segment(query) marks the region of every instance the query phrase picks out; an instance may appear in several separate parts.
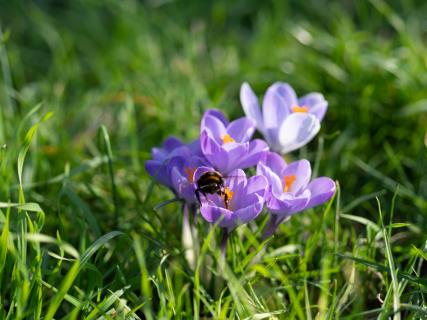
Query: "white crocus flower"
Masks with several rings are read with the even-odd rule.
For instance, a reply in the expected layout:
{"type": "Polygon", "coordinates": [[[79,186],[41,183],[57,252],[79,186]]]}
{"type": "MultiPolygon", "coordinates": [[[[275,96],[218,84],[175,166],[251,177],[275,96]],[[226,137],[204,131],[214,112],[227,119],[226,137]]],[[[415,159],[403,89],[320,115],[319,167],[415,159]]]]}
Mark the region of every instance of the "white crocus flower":
{"type": "Polygon", "coordinates": [[[257,97],[254,93],[249,84],[245,82],[241,85],[240,96],[243,109],[247,117],[255,122],[257,128],[263,135],[269,145],[273,150],[284,154],[300,148],[313,139],[320,129],[320,122],[323,118],[328,107],[328,103],[320,93],[310,93],[298,99],[294,90],[288,83],[277,82],[269,87],[264,97],[261,110],[257,97]]]}

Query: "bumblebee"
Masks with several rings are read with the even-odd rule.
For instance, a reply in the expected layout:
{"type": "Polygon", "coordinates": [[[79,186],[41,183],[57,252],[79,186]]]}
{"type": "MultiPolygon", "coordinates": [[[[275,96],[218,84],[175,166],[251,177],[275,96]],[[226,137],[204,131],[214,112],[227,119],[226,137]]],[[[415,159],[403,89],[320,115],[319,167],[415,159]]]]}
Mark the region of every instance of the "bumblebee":
{"type": "Polygon", "coordinates": [[[198,179],[196,184],[197,188],[195,191],[196,197],[199,203],[201,203],[200,198],[200,193],[206,197],[208,193],[209,194],[218,194],[224,201],[225,208],[228,209],[229,202],[230,198],[230,192],[227,192],[224,186],[224,177],[219,172],[215,171],[209,171],[202,174],[198,179]]]}

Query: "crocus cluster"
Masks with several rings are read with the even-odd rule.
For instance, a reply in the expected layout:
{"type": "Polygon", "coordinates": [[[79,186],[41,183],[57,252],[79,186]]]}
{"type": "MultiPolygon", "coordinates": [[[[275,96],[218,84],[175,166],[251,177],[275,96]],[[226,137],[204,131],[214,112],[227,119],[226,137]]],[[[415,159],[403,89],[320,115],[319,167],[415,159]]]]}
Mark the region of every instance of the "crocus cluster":
{"type": "Polygon", "coordinates": [[[187,144],[174,137],[168,137],[161,147],[152,149],[152,159],[146,162],[146,170],[157,182],[166,186],[189,207],[200,209],[201,216],[208,222],[222,227],[227,234],[239,225],[250,222],[264,212],[270,217],[263,236],[271,236],[280,224],[294,214],[324,203],[330,199],[335,192],[335,182],[329,178],[323,177],[312,179],[310,161],[303,159],[287,163],[282,156],[307,144],[320,131],[320,123],[327,110],[328,104],[321,93],[311,93],[299,98],[289,84],[277,82],[268,88],[262,102],[262,111],[257,97],[247,82],[241,86],[240,97],[245,116],[230,122],[221,111],[212,109],[205,112],[201,121],[199,138],[187,144]],[[210,172],[218,173],[221,179],[211,181],[215,186],[203,190],[199,184],[201,177],[210,172]],[[255,175],[248,177],[243,169],[256,168],[255,175]],[[256,128],[265,139],[252,139],[256,128]],[[200,204],[195,194],[199,194],[200,204]]]}

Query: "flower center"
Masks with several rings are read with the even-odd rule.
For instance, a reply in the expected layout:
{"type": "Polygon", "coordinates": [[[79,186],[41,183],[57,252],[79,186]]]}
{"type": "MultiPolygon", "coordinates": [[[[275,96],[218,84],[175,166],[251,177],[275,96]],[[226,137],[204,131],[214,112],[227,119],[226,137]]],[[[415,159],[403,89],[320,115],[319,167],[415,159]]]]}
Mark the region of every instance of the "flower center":
{"type": "Polygon", "coordinates": [[[223,143],[224,144],[232,142],[236,142],[235,141],[229,134],[226,134],[222,137],[223,143]]]}
{"type": "Polygon", "coordinates": [[[194,173],[196,169],[197,168],[186,168],[188,167],[184,168],[184,170],[187,176],[187,180],[191,183],[194,183],[193,177],[194,179],[194,173]]]}
{"type": "Polygon", "coordinates": [[[283,180],[284,182],[284,192],[289,192],[291,190],[292,186],[296,179],[296,176],[294,175],[290,175],[288,176],[284,176],[283,180]]]}
{"type": "Polygon", "coordinates": [[[296,105],[292,107],[292,111],[295,113],[307,113],[309,110],[307,106],[300,106],[296,105]]]}

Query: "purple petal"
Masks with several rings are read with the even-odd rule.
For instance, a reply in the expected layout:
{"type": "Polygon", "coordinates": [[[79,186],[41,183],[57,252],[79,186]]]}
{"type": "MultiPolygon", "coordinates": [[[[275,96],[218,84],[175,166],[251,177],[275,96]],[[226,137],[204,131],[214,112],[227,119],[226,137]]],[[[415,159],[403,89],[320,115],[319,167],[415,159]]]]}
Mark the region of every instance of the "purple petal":
{"type": "Polygon", "coordinates": [[[267,207],[270,212],[278,215],[283,219],[293,214],[301,211],[305,209],[309,201],[310,197],[310,191],[306,189],[303,193],[297,196],[292,196],[294,195],[288,193],[284,194],[280,198],[276,198],[274,195],[268,199],[267,203],[267,207]]]}
{"type": "Polygon", "coordinates": [[[175,149],[169,154],[167,158],[170,159],[174,157],[181,157],[185,159],[193,156],[193,154],[191,150],[186,144],[175,149]]]}
{"type": "Polygon", "coordinates": [[[234,212],[235,220],[235,226],[251,221],[257,217],[261,212],[263,208],[264,202],[263,198],[260,196],[256,194],[252,195],[256,198],[255,202],[249,206],[239,209],[238,210],[234,212]]]}
{"type": "Polygon", "coordinates": [[[236,142],[240,142],[242,143],[246,142],[250,140],[255,130],[254,123],[253,121],[245,117],[242,117],[230,123],[227,128],[227,132],[236,142]]]}
{"type": "Polygon", "coordinates": [[[283,173],[287,165],[285,161],[282,156],[274,152],[268,152],[264,162],[263,163],[268,167],[275,173],[280,177],[283,177],[283,173]]]}
{"type": "Polygon", "coordinates": [[[225,178],[225,186],[229,188],[233,192],[238,189],[243,189],[247,182],[247,180],[245,172],[241,169],[235,169],[228,173],[226,177],[225,178]]]}
{"type": "Polygon", "coordinates": [[[311,177],[311,166],[309,161],[302,159],[303,160],[296,161],[289,164],[283,172],[283,176],[294,176],[295,179],[289,188],[289,192],[296,195],[304,190],[309,182],[311,177]]]}
{"type": "Polygon", "coordinates": [[[248,179],[246,186],[246,193],[248,194],[252,194],[254,193],[262,197],[264,197],[268,184],[267,178],[261,175],[257,175],[252,177],[248,179]]]}
{"type": "Polygon", "coordinates": [[[328,104],[329,103],[325,100],[323,95],[319,93],[311,93],[304,96],[299,99],[299,105],[302,106],[306,106],[310,109],[309,110],[310,113],[315,115],[319,120],[320,121],[322,120],[327,110],[328,104]]]}
{"type": "Polygon", "coordinates": [[[271,129],[280,128],[280,126],[287,116],[289,115],[291,106],[288,106],[287,102],[284,100],[283,96],[279,94],[280,83],[276,83],[269,87],[264,97],[263,102],[263,114],[264,126],[266,130],[271,129]]]}
{"type": "Polygon", "coordinates": [[[211,135],[216,141],[220,141],[227,133],[225,125],[221,122],[221,120],[215,117],[208,115],[203,117],[203,124],[201,127],[201,132],[206,131],[207,131],[212,134],[211,135]]]}
{"type": "Polygon", "coordinates": [[[186,163],[186,159],[185,157],[175,156],[168,160],[167,165],[166,165],[171,172],[172,168],[177,167],[181,172],[186,163]]]}
{"type": "Polygon", "coordinates": [[[269,187],[270,192],[271,192],[277,197],[279,197],[283,192],[283,188],[281,180],[281,178],[268,167],[260,163],[257,167],[257,174],[263,176],[267,179],[269,187]]]}
{"type": "Polygon", "coordinates": [[[316,135],[320,129],[320,121],[313,115],[306,113],[293,113],[284,121],[280,129],[279,136],[279,140],[281,147],[281,153],[287,153],[291,151],[295,150],[303,146],[309,142],[316,135]]]}
{"type": "Polygon", "coordinates": [[[157,148],[155,147],[154,149],[153,147],[151,152],[153,160],[162,162],[168,158],[169,152],[162,148],[157,148]]]}
{"type": "Polygon", "coordinates": [[[163,148],[169,153],[174,150],[174,149],[183,145],[183,143],[177,138],[173,136],[170,136],[165,140],[163,144],[163,148]]]}
{"type": "Polygon", "coordinates": [[[322,204],[330,199],[335,194],[336,188],[335,182],[331,179],[326,177],[320,177],[315,179],[309,184],[307,188],[311,193],[311,198],[307,206],[309,208],[322,204]]]}
{"type": "Polygon", "coordinates": [[[232,147],[232,143],[228,143],[222,147],[220,153],[218,153],[213,161],[215,161],[214,166],[222,173],[228,176],[231,171],[237,168],[246,168],[240,164],[242,158],[245,158],[248,153],[248,149],[251,145],[249,143],[239,144],[235,143],[232,147]]]}
{"type": "Polygon", "coordinates": [[[178,167],[173,167],[171,171],[171,178],[173,186],[174,189],[179,198],[183,199],[188,203],[195,203],[196,201],[195,192],[195,188],[193,184],[189,182],[189,181],[186,176],[182,175],[178,167]]]}
{"type": "Polygon", "coordinates": [[[222,172],[221,169],[223,168],[227,168],[228,161],[228,157],[226,153],[223,148],[218,145],[215,140],[208,135],[207,131],[203,131],[201,134],[201,148],[204,155],[210,164],[222,172]]]}
{"type": "Polygon", "coordinates": [[[257,97],[252,90],[249,84],[245,82],[242,85],[240,91],[240,100],[244,111],[247,117],[253,121],[258,129],[262,132],[264,131],[264,126],[259,104],[257,97]]]}
{"type": "Polygon", "coordinates": [[[169,187],[172,187],[172,185],[169,174],[168,173],[167,167],[165,163],[154,160],[147,160],[145,163],[145,168],[146,170],[149,174],[151,176],[158,182],[169,187]]]}
{"type": "Polygon", "coordinates": [[[269,145],[271,149],[278,152],[282,150],[282,146],[280,142],[280,135],[279,137],[280,129],[280,125],[279,127],[269,128],[265,129],[264,134],[264,136],[269,145]]]}
{"type": "Polygon", "coordinates": [[[224,114],[224,113],[219,110],[215,109],[208,109],[204,114],[202,118],[201,124],[201,128],[203,128],[205,125],[205,117],[210,116],[211,116],[218,119],[221,123],[222,122],[225,127],[228,125],[228,121],[224,114]]]}
{"type": "Polygon", "coordinates": [[[298,101],[297,96],[294,90],[289,84],[280,82],[278,82],[273,85],[277,86],[276,90],[285,102],[289,108],[290,112],[291,108],[298,104],[298,101]]]}
{"type": "Polygon", "coordinates": [[[220,207],[212,205],[206,204],[205,203],[201,206],[200,211],[203,217],[207,222],[211,223],[215,223],[220,219],[222,220],[221,221],[218,226],[227,228],[229,227],[233,227],[234,223],[233,220],[233,212],[227,209],[220,207]]]}
{"type": "Polygon", "coordinates": [[[200,138],[197,139],[193,141],[188,144],[188,147],[193,155],[201,157],[203,155],[201,149],[201,145],[200,138]]]}
{"type": "Polygon", "coordinates": [[[243,169],[251,167],[256,165],[265,158],[266,154],[269,150],[268,146],[264,141],[259,139],[255,139],[249,143],[249,148],[246,154],[241,156],[240,161],[238,167],[242,168],[243,169]]]}
{"type": "Polygon", "coordinates": [[[261,175],[257,175],[248,179],[246,186],[242,188],[240,197],[238,198],[233,197],[235,208],[241,208],[249,206],[259,201],[259,196],[262,200],[262,203],[264,203],[264,198],[268,187],[268,183],[267,178],[261,175]]]}

